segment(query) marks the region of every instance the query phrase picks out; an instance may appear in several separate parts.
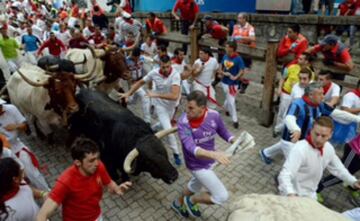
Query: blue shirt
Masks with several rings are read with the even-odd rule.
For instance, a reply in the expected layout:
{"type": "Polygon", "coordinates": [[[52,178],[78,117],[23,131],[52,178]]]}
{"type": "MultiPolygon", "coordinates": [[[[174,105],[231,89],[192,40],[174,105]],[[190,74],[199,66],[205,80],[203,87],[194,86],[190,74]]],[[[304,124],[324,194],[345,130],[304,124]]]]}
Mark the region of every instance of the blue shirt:
{"type": "MultiPolygon", "coordinates": [[[[334,109],[325,103],[321,103],[319,106],[315,107],[308,105],[303,98],[298,98],[293,101],[290,106],[288,110],[287,115],[291,115],[296,117],[296,121],[297,125],[301,128],[301,136],[299,140],[304,139],[310,131],[313,125],[314,120],[319,117],[322,116],[330,116],[330,115],[334,109]]],[[[286,126],[283,132],[283,134],[282,139],[286,141],[291,141],[291,134],[289,130],[288,130],[286,126]]]]}
{"type": "MultiPolygon", "coordinates": [[[[228,72],[232,74],[231,75],[235,76],[238,75],[239,72],[245,68],[245,65],[243,59],[239,56],[232,58],[227,55],[226,54],[223,58],[221,63],[223,67],[224,72],[228,72]]],[[[229,85],[237,85],[238,83],[238,81],[231,80],[229,77],[225,76],[224,76],[222,80],[223,83],[229,85]]]]}
{"type": "Polygon", "coordinates": [[[30,52],[36,51],[38,48],[38,47],[37,43],[41,43],[37,37],[33,35],[23,35],[22,38],[22,44],[26,45],[25,46],[25,51],[30,52]]]}

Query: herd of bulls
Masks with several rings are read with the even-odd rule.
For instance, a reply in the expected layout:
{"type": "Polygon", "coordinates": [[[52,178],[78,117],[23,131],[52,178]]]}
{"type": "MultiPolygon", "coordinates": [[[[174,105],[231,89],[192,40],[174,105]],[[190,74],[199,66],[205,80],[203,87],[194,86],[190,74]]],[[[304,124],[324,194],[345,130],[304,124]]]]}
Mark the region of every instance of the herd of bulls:
{"type": "Polygon", "coordinates": [[[53,127],[69,127],[69,139],[84,136],[91,138],[98,144],[101,150],[101,157],[111,176],[116,181],[119,177],[119,171],[123,180],[128,179],[128,174],[137,175],[141,172],[148,172],[155,178],[160,179],[169,184],[173,183],[178,177],[178,172],[170,163],[164,146],[160,139],[172,131],[162,131],[156,134],[151,130],[150,126],[127,109],[110,99],[107,95],[111,90],[118,90],[117,85],[120,78],[127,80],[130,76],[127,67],[124,54],[119,50],[95,50],[90,47],[86,49],[69,49],[65,59],[46,57],[41,58],[37,66],[25,63],[11,76],[6,85],[11,101],[28,119],[32,119],[38,134],[45,136],[51,136],[53,127]]]}

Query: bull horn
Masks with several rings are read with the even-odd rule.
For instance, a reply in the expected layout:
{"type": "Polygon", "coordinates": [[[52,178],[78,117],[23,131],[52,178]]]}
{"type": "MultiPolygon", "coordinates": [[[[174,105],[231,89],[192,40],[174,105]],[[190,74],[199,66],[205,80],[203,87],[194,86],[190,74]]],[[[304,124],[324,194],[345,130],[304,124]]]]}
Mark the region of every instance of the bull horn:
{"type": "Polygon", "coordinates": [[[135,147],[133,150],[129,152],[124,161],[124,166],[123,164],[124,170],[125,172],[129,174],[133,173],[133,171],[131,167],[131,165],[132,163],[139,154],[139,152],[135,147]]]}
{"type": "Polygon", "coordinates": [[[176,127],[172,127],[174,128],[166,129],[167,130],[162,130],[156,133],[155,136],[160,139],[164,137],[173,133],[177,132],[178,128],[176,127]]]}
{"type": "Polygon", "coordinates": [[[77,62],[73,62],[75,66],[76,65],[85,64],[87,61],[87,56],[86,58],[85,54],[83,54],[84,58],[83,61],[77,62]]]}
{"type": "Polygon", "coordinates": [[[90,51],[94,59],[98,58],[96,55],[94,48],[89,44],[86,45],[87,47],[90,51]]]}
{"type": "Polygon", "coordinates": [[[21,68],[17,69],[17,71],[19,74],[25,81],[26,82],[31,85],[35,87],[42,87],[48,84],[48,81],[47,80],[43,82],[35,82],[26,77],[20,70],[20,69],[21,68]]]}
{"type": "Polygon", "coordinates": [[[87,81],[84,79],[86,79],[92,76],[95,71],[97,64],[96,66],[97,62],[95,58],[94,60],[94,63],[92,68],[91,71],[87,72],[89,73],[75,75],[75,79],[83,81],[87,81]]]}

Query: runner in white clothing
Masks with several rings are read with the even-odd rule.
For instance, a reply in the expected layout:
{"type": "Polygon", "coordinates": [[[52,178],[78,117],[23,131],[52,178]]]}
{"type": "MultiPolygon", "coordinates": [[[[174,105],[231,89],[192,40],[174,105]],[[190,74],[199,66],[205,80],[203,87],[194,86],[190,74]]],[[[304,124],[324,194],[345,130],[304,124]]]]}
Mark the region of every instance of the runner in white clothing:
{"type": "Polygon", "coordinates": [[[360,189],[360,181],[350,174],[338,157],[332,145],[328,141],[332,135],[334,126],[331,118],[323,116],[316,119],[309,135],[303,140],[296,143],[290,152],[288,157],[285,162],[278,178],[279,184],[279,190],[282,195],[309,197],[317,200],[316,191],[319,183],[323,175],[323,171],[325,168],[329,170],[329,172],[354,188],[360,189]]]}
{"type": "Polygon", "coordinates": [[[181,85],[182,93],[186,95],[188,95],[190,92],[190,86],[187,80],[188,76],[184,71],[187,65],[186,61],[185,60],[185,51],[181,48],[176,48],[174,51],[174,56],[172,59],[172,67],[176,72],[180,73],[182,81],[181,80],[181,85]]]}
{"type": "Polygon", "coordinates": [[[329,71],[321,71],[319,74],[318,79],[320,83],[321,81],[324,91],[324,102],[333,107],[334,107],[339,103],[340,99],[340,93],[341,91],[340,86],[333,82],[332,83],[331,77],[332,79],[332,73],[329,71]]]}
{"type": "Polygon", "coordinates": [[[212,55],[210,49],[204,48],[199,50],[199,58],[194,62],[192,75],[194,80],[193,83],[193,91],[198,90],[203,92],[207,96],[209,108],[213,109],[217,108],[216,93],[211,83],[214,81],[216,72],[219,68],[219,65],[216,59],[212,55]]]}
{"type": "Polygon", "coordinates": [[[301,70],[299,74],[299,79],[300,81],[293,86],[291,93],[291,99],[292,101],[297,98],[301,98],[304,95],[305,91],[304,91],[307,86],[311,83],[312,76],[312,72],[307,68],[305,68],[301,70]]]}
{"type": "MultiPolygon", "coordinates": [[[[155,85],[155,91],[148,91],[148,95],[152,100],[159,122],[156,126],[160,125],[164,129],[171,129],[171,119],[174,113],[177,102],[180,95],[180,91],[181,79],[180,74],[172,69],[170,57],[165,55],[160,58],[160,68],[157,68],[150,72],[142,79],[133,84],[129,91],[121,95],[119,99],[125,99],[125,101],[141,87],[148,82],[153,82],[155,85]]],[[[176,165],[181,165],[181,161],[175,136],[176,135],[172,134],[168,136],[169,140],[170,146],[173,150],[176,165]]]]}
{"type": "Polygon", "coordinates": [[[23,173],[18,163],[14,159],[10,158],[0,159],[0,178],[1,182],[0,195],[0,220],[13,221],[35,221],[37,213],[39,212],[39,208],[34,199],[34,198],[41,199],[46,199],[48,192],[42,191],[32,188],[23,181],[23,173]]]}
{"type": "Polygon", "coordinates": [[[4,101],[0,101],[3,103],[0,106],[0,133],[4,134],[9,141],[11,146],[11,150],[20,160],[24,166],[24,171],[27,177],[30,181],[33,186],[42,190],[48,191],[49,187],[45,179],[39,170],[38,162],[35,156],[31,151],[18,137],[18,133],[26,131],[27,129],[26,119],[23,116],[15,106],[10,104],[4,104],[4,101]]]}

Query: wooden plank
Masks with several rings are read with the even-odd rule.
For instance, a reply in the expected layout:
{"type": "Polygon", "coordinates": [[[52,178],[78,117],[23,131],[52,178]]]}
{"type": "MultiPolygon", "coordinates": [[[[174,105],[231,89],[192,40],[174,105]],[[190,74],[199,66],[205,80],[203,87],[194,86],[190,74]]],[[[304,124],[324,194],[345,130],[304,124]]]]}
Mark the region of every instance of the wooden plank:
{"type": "MultiPolygon", "coordinates": [[[[246,45],[240,44],[238,44],[238,50],[239,54],[245,56],[253,58],[259,60],[265,60],[266,49],[261,47],[259,47],[253,48],[246,45]]],[[[212,48],[216,50],[220,49],[224,49],[225,47],[219,45],[217,40],[211,38],[203,39],[203,38],[199,40],[199,46],[208,47],[212,48]]]]}
{"type": "Polygon", "coordinates": [[[277,40],[269,40],[266,54],[266,64],[265,68],[266,72],[264,74],[264,85],[261,106],[261,108],[264,114],[263,115],[262,119],[260,119],[260,124],[265,126],[268,127],[272,125],[274,114],[272,110],[273,98],[275,86],[275,82],[277,71],[277,65],[276,54],[279,41],[277,40]]]}
{"type": "Polygon", "coordinates": [[[158,39],[167,41],[172,42],[181,43],[190,44],[190,37],[187,35],[183,35],[179,33],[173,32],[169,32],[169,33],[162,35],[157,36],[156,38],[158,39]]]}

